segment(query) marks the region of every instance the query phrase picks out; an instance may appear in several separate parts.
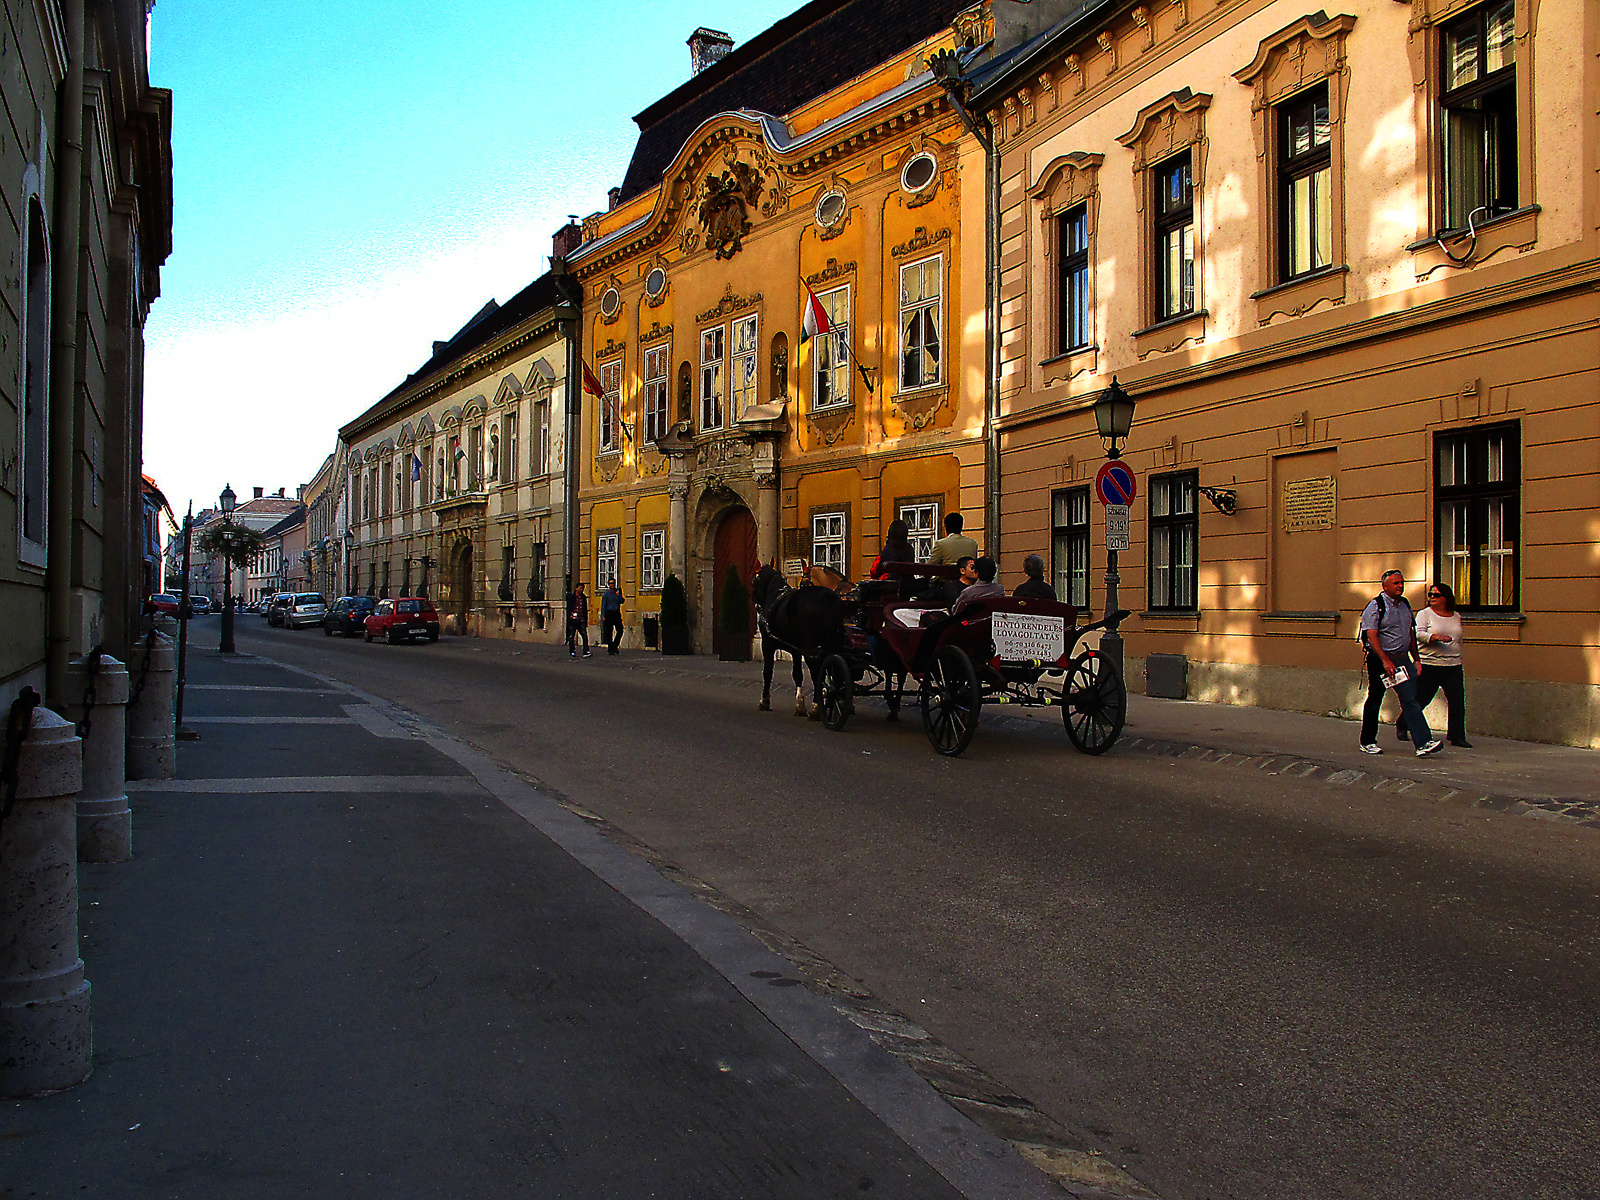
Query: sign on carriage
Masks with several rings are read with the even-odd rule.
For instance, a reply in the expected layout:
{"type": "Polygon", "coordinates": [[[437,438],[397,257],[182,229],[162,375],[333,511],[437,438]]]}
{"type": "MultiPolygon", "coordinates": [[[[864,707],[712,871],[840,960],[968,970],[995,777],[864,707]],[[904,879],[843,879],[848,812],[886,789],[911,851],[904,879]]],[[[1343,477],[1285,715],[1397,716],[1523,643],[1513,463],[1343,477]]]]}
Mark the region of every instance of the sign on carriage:
{"type": "Polygon", "coordinates": [[[1128,465],[1120,460],[1111,460],[1101,466],[1096,476],[1095,485],[1096,494],[1102,504],[1108,506],[1118,505],[1125,506],[1132,504],[1137,492],[1136,475],[1128,465]]]}
{"type": "Polygon", "coordinates": [[[1107,551],[1128,551],[1130,547],[1130,531],[1129,506],[1125,504],[1109,504],[1104,507],[1107,551]]]}
{"type": "Polygon", "coordinates": [[[996,654],[1002,661],[1054,663],[1065,651],[1065,618],[1056,616],[1001,612],[994,612],[991,617],[991,632],[996,654]]]}

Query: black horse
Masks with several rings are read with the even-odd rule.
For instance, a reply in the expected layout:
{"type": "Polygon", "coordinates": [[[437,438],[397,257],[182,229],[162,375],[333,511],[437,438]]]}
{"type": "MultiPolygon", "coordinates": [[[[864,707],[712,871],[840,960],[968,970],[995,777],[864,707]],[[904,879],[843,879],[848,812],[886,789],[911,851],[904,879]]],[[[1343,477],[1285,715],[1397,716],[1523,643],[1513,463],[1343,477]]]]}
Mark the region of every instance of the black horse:
{"type": "Polygon", "coordinates": [[[774,659],[780,649],[791,655],[796,696],[795,715],[818,719],[820,708],[820,662],[829,655],[847,649],[839,592],[809,582],[792,589],[770,564],[762,566],[752,581],[751,594],[757,607],[763,645],[763,687],[760,710],[769,711],[774,659]],[[814,701],[809,713],[803,693],[802,660],[810,672],[814,701]]]}

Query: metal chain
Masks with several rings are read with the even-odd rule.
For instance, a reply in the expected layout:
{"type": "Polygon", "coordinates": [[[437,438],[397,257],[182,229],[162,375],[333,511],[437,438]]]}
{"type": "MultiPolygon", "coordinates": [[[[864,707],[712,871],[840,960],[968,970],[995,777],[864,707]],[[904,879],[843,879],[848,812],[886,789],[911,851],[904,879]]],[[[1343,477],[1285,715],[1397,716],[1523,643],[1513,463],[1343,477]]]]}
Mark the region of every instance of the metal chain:
{"type": "MultiPolygon", "coordinates": [[[[11,706],[6,720],[4,754],[0,764],[0,783],[4,789],[4,799],[0,809],[0,835],[13,810],[20,781],[18,770],[22,745],[31,729],[32,711],[42,703],[41,698],[32,687],[24,687],[11,706]]],[[[0,846],[4,837],[0,836],[0,846]]]]}
{"type": "Polygon", "coordinates": [[[87,680],[81,706],[82,714],[75,726],[78,738],[86,740],[89,734],[91,713],[96,701],[96,680],[100,672],[103,653],[103,645],[96,645],[89,653],[86,659],[87,671],[87,680]]]}
{"type": "Polygon", "coordinates": [[[136,684],[131,693],[128,704],[130,708],[138,704],[147,680],[157,634],[157,630],[153,628],[149,631],[146,641],[145,652],[136,684]]]}

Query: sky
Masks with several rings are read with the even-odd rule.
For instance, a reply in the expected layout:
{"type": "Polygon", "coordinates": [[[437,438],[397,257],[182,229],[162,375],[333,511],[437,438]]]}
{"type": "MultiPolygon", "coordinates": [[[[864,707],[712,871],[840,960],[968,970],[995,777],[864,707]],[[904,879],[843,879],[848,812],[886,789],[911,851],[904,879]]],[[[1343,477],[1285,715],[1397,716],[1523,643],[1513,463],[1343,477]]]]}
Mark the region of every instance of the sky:
{"type": "Polygon", "coordinates": [[[245,499],[255,486],[295,493],[334,448],[338,428],[396,386],[491,298],[503,302],[547,269],[551,235],[568,217],[604,209],[609,188],[620,184],[637,134],[632,116],[690,77],[687,38],[698,25],[727,31],[739,45],[800,6],[798,0],[697,0],[694,5],[596,0],[577,5],[536,0],[339,0],[158,0],[151,19],[151,84],[173,90],[174,242],[146,328],[145,468],[179,512],[212,504],[226,483],[245,499]]]}

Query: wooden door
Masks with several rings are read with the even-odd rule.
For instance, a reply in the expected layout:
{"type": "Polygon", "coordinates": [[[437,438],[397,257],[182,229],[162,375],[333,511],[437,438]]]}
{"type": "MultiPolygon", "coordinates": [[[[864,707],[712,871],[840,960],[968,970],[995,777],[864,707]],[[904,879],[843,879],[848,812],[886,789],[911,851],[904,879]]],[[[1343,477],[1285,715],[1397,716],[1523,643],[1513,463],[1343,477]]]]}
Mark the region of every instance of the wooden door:
{"type": "MultiPolygon", "coordinates": [[[[747,659],[750,654],[750,636],[730,641],[723,632],[721,614],[723,589],[729,565],[735,566],[747,592],[758,566],[756,521],[747,509],[740,507],[730,511],[719,525],[715,541],[713,581],[713,646],[720,657],[739,660],[747,659]]],[[[755,625],[753,601],[750,606],[747,628],[753,636],[755,625]]]]}

